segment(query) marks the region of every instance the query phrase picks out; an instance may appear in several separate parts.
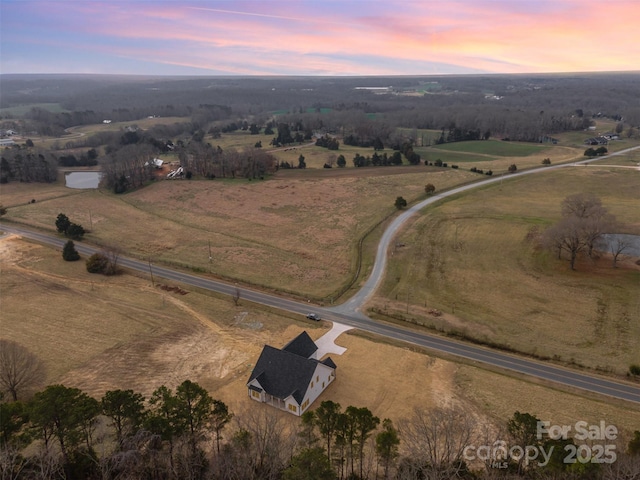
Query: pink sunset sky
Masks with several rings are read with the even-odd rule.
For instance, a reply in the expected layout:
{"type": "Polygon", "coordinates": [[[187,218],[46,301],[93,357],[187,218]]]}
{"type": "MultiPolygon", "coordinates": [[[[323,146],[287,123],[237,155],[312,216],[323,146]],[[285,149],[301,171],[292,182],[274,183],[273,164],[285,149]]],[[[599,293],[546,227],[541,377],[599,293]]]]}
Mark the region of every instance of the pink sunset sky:
{"type": "Polygon", "coordinates": [[[433,74],[625,71],[640,70],[640,0],[617,0],[613,2],[586,0],[462,0],[458,1],[302,0],[223,1],[219,0],[108,0],[33,0],[0,0],[1,73],[97,73],[163,75],[429,75],[433,74]]]}

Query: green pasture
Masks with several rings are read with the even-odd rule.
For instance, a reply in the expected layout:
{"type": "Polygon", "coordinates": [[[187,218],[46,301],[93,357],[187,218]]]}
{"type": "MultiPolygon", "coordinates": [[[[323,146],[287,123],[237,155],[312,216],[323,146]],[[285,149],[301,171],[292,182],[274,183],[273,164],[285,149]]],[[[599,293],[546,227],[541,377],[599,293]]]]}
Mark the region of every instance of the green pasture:
{"type": "Polygon", "coordinates": [[[431,147],[435,150],[439,150],[496,156],[522,157],[531,155],[535,153],[540,153],[549,148],[549,145],[544,145],[520,142],[507,142],[495,140],[488,140],[484,141],[465,141],[461,142],[447,143],[431,147]]]}
{"type": "Polygon", "coordinates": [[[615,270],[607,257],[596,260],[580,258],[576,271],[570,271],[567,260],[557,260],[555,253],[541,249],[537,240],[541,232],[559,218],[561,201],[568,195],[581,192],[592,192],[601,198],[604,206],[622,222],[626,233],[640,234],[639,172],[618,168],[569,167],[565,169],[512,179],[476,190],[428,209],[396,239],[405,246],[396,249],[388,264],[387,273],[378,297],[372,305],[380,312],[492,344],[539,356],[624,374],[631,363],[640,363],[640,271],[632,259],[627,259],[615,270]],[[440,318],[429,315],[429,309],[436,309],[444,313],[440,318]]]}
{"type": "Polygon", "coordinates": [[[29,112],[34,108],[39,108],[48,111],[52,113],[58,113],[69,112],[69,110],[65,109],[58,103],[37,103],[33,104],[28,104],[11,107],[4,108],[0,109],[0,115],[6,117],[8,116],[13,117],[20,117],[29,112]]]}
{"type": "Polygon", "coordinates": [[[414,150],[421,155],[422,160],[430,162],[434,162],[439,159],[451,166],[453,164],[458,164],[480,162],[490,162],[498,159],[498,157],[486,155],[476,155],[468,153],[462,153],[453,151],[441,150],[433,148],[421,148],[419,147],[414,150]]]}

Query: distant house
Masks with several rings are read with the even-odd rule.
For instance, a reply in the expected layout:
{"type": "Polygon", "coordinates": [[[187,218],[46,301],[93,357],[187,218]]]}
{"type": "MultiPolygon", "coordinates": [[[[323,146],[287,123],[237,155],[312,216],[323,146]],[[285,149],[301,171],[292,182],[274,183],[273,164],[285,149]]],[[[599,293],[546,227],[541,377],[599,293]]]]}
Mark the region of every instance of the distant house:
{"type": "Polygon", "coordinates": [[[592,146],[599,145],[606,145],[608,144],[608,140],[606,137],[602,136],[597,136],[599,137],[594,137],[586,139],[584,142],[585,145],[594,145],[592,146]]]}
{"type": "Polygon", "coordinates": [[[103,122],[103,124],[109,124],[113,121],[109,119],[104,119],[103,122]]]}
{"type": "Polygon", "coordinates": [[[281,350],[266,344],[247,383],[249,397],[254,400],[265,403],[298,416],[302,415],[318,397],[335,379],[336,364],[329,357],[321,361],[316,358],[317,346],[305,331],[286,345],[281,350]]]}
{"type": "Polygon", "coordinates": [[[15,141],[13,139],[3,138],[1,139],[0,140],[0,146],[7,146],[14,145],[15,143],[15,141]]]}
{"type": "Polygon", "coordinates": [[[558,144],[559,139],[545,135],[544,135],[539,138],[539,143],[547,143],[558,144]]]}
{"type": "Polygon", "coordinates": [[[147,166],[151,164],[153,166],[157,169],[161,169],[163,167],[164,161],[158,158],[155,158],[150,161],[145,163],[145,166],[147,166]]]}

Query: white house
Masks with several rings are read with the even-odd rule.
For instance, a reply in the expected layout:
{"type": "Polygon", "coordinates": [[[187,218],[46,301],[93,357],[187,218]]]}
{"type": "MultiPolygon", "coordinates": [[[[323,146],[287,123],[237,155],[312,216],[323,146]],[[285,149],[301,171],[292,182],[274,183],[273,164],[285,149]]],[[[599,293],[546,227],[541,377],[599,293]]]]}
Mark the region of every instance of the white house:
{"type": "Polygon", "coordinates": [[[145,166],[148,166],[150,164],[156,168],[157,169],[161,169],[164,163],[164,161],[158,158],[153,158],[149,163],[149,161],[145,163],[145,166]]]}
{"type": "Polygon", "coordinates": [[[256,401],[263,402],[298,416],[302,415],[318,397],[335,379],[336,364],[329,357],[322,361],[315,358],[317,347],[305,331],[280,350],[266,344],[247,383],[249,397],[256,401]]]}

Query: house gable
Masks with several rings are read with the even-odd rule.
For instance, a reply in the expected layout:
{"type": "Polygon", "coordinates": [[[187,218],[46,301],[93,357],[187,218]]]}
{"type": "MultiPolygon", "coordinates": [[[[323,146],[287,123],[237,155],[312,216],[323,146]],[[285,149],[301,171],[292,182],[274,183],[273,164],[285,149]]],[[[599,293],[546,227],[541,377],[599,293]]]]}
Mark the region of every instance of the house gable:
{"type": "Polygon", "coordinates": [[[292,340],[286,345],[281,350],[286,351],[301,356],[305,358],[310,358],[314,355],[318,348],[305,330],[302,333],[292,340]]]}

